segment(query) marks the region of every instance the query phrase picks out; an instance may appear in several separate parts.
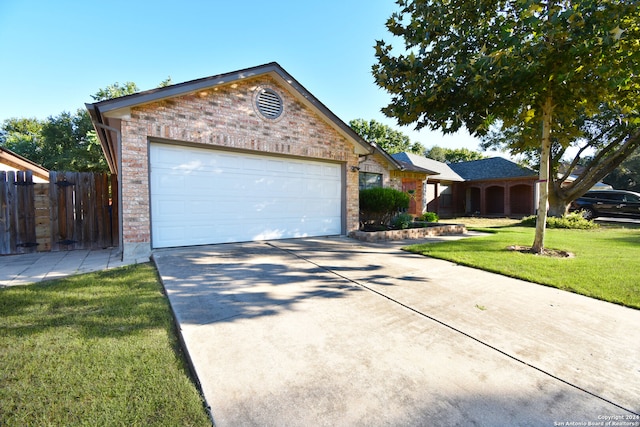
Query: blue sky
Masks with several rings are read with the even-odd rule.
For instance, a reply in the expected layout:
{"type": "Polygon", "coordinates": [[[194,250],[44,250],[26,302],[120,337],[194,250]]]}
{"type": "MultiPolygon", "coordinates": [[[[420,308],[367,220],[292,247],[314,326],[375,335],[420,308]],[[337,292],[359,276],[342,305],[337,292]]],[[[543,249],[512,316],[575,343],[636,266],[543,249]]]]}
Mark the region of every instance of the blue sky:
{"type": "Polygon", "coordinates": [[[392,40],[384,25],[397,6],[393,0],[326,0],[320,1],[286,0],[258,1],[181,0],[129,1],[114,0],[106,2],[87,0],[0,0],[0,50],[3,60],[0,70],[0,121],[13,117],[34,117],[41,118],[83,108],[97,90],[116,82],[134,81],[141,90],[151,89],[169,76],[176,83],[228,72],[276,61],[346,123],[355,118],[374,119],[396,128],[427,147],[438,145],[448,147],[478,149],[478,141],[465,134],[443,136],[439,132],[413,131],[411,127],[398,127],[393,120],[384,116],[379,110],[388,103],[389,96],[374,84],[370,70],[375,61],[373,45],[377,39],[392,40]]]}

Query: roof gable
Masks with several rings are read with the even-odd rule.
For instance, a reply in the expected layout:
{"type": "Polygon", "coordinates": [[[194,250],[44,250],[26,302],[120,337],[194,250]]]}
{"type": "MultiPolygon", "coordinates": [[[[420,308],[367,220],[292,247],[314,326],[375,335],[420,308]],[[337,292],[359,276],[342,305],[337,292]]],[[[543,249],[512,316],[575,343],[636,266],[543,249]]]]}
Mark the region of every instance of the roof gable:
{"type": "Polygon", "coordinates": [[[132,108],[225,85],[229,85],[242,80],[254,78],[268,74],[284,87],[292,95],[302,103],[317,113],[320,118],[326,122],[343,136],[353,143],[355,152],[360,155],[366,155],[376,152],[384,156],[390,164],[391,168],[402,169],[401,165],[388,155],[385,151],[363,139],[347,124],[339,118],[288,73],[276,61],[263,65],[159,88],[148,90],[134,94],[86,105],[100,139],[111,169],[115,172],[117,163],[115,158],[117,150],[115,142],[120,124],[120,120],[128,118],[132,108]]]}

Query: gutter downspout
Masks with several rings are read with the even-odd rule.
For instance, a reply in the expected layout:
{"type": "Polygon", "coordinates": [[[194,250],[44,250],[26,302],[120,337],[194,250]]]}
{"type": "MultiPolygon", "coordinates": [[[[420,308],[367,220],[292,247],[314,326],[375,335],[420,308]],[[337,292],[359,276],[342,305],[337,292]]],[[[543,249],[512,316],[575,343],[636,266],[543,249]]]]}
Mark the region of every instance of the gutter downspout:
{"type": "Polygon", "coordinates": [[[94,126],[106,130],[116,133],[117,155],[117,169],[118,173],[116,174],[118,186],[118,248],[120,252],[120,259],[123,260],[123,221],[122,198],[122,183],[120,174],[122,170],[122,156],[121,132],[119,129],[100,123],[94,123],[94,126]]]}

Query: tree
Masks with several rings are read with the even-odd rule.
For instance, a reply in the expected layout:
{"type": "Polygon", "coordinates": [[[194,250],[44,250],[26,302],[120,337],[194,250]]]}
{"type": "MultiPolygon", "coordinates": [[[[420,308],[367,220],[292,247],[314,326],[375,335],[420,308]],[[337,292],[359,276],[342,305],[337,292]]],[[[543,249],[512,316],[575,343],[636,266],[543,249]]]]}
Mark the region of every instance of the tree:
{"type": "Polygon", "coordinates": [[[36,119],[14,118],[3,121],[0,145],[5,147],[22,156],[51,170],[82,171],[104,171],[108,170],[100,145],[89,117],[85,110],[79,110],[74,114],[64,112],[56,116],[51,116],[42,122],[36,119]]]}
{"type": "Polygon", "coordinates": [[[617,189],[622,189],[640,192],[640,150],[636,150],[633,155],[629,157],[617,168],[603,179],[604,182],[617,189]]]}
{"type": "MultiPolygon", "coordinates": [[[[108,167],[88,112],[84,109],[79,109],[74,114],[63,112],[55,116],[49,116],[44,122],[34,118],[14,118],[5,120],[0,129],[0,145],[9,149],[51,170],[107,172],[108,167]]],[[[117,82],[97,91],[92,97],[96,102],[132,94],[140,90],[134,82],[126,82],[123,86],[117,82]]],[[[169,77],[160,83],[159,87],[164,87],[171,84],[171,78],[169,77]]]]}
{"type": "MultiPolygon", "coordinates": [[[[157,87],[160,88],[171,86],[173,83],[171,76],[168,76],[167,78],[159,83],[157,87]]],[[[135,87],[135,84],[134,85],[135,87]]]]}
{"type": "Polygon", "coordinates": [[[369,142],[374,143],[387,152],[393,154],[403,152],[411,152],[417,154],[422,154],[424,148],[419,142],[411,143],[410,138],[402,133],[372,119],[368,122],[363,119],[354,119],[349,122],[350,127],[364,139],[369,142]]]}
{"type": "Polygon", "coordinates": [[[522,129],[524,134],[536,136],[519,141],[522,147],[538,147],[540,180],[537,223],[532,252],[541,253],[544,248],[552,143],[556,142],[564,149],[581,135],[580,118],[594,117],[605,106],[637,121],[640,23],[636,0],[611,0],[604,2],[589,0],[524,0],[479,2],[466,0],[435,1],[423,0],[397,0],[400,9],[387,22],[387,30],[404,41],[404,48],[397,53],[385,41],[376,41],[377,62],[372,68],[376,83],[392,95],[392,101],[382,111],[402,125],[415,124],[417,129],[427,127],[449,133],[465,126],[472,135],[485,136],[493,124],[503,129],[522,129]]]}
{"type": "Polygon", "coordinates": [[[0,132],[0,146],[8,149],[39,164],[42,164],[44,157],[41,151],[41,142],[40,135],[44,123],[36,118],[12,118],[4,120],[0,132]]]}
{"type": "MultiPolygon", "coordinates": [[[[567,213],[571,202],[581,196],[598,182],[613,172],[640,147],[640,131],[633,118],[603,106],[600,112],[591,117],[583,117],[577,120],[579,133],[573,140],[562,143],[555,137],[551,145],[549,187],[549,216],[561,217],[567,213]],[[572,174],[575,179],[567,180],[572,174]]],[[[539,151],[528,145],[523,146],[522,141],[527,140],[526,129],[515,128],[503,129],[499,132],[491,132],[483,138],[483,148],[496,147],[508,149],[514,154],[523,155],[531,168],[538,168],[539,151]]]]}
{"type": "MultiPolygon", "coordinates": [[[[117,81],[116,83],[109,85],[105,88],[99,89],[95,94],[90,96],[96,101],[101,101],[115,98],[132,94],[139,92],[139,88],[137,86],[134,82],[125,82],[124,85],[120,85],[117,81]]],[[[167,86],[171,84],[171,78],[167,77],[169,78],[160,83],[160,87],[167,86]]]]}
{"type": "Polygon", "coordinates": [[[447,164],[469,161],[478,160],[486,158],[482,153],[463,148],[454,149],[446,148],[435,145],[429,149],[425,149],[424,156],[447,164]]]}

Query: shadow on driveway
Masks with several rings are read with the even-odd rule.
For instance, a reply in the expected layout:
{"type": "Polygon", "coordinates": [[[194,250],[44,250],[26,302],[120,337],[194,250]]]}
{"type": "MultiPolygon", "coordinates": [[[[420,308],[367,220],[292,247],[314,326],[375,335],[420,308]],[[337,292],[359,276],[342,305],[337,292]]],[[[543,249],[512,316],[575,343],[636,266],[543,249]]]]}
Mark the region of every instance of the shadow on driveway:
{"type": "Polygon", "coordinates": [[[159,251],[153,256],[179,324],[181,334],[217,426],[238,425],[553,425],[560,422],[599,422],[605,416],[624,416],[640,412],[640,340],[638,311],[400,251],[396,245],[373,245],[342,238],[327,238],[245,243],[159,251]]]}

